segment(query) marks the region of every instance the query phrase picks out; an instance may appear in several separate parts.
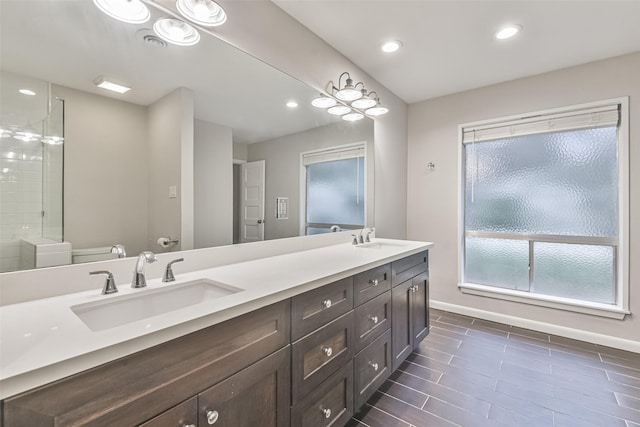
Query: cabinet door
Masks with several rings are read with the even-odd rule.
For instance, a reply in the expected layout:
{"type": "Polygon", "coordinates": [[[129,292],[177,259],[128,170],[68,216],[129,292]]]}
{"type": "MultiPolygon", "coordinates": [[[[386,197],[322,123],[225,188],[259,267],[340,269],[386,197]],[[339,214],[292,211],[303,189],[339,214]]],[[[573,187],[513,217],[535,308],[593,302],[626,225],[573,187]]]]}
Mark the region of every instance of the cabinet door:
{"type": "Polygon", "coordinates": [[[148,421],[140,425],[140,427],[196,427],[198,418],[197,405],[197,397],[194,397],[186,401],[148,421]]]}
{"type": "Polygon", "coordinates": [[[413,350],[413,336],[411,328],[411,318],[412,314],[411,307],[412,300],[411,296],[413,283],[411,279],[392,288],[392,370],[395,371],[399,366],[413,350]]]}
{"type": "Polygon", "coordinates": [[[219,427],[289,427],[290,376],[289,372],[290,348],[288,347],[267,357],[223,381],[198,395],[198,426],[202,427],[212,425],[219,427]]]}
{"type": "Polygon", "coordinates": [[[428,272],[425,272],[412,279],[411,308],[411,326],[413,343],[412,348],[416,348],[420,343],[429,333],[429,300],[428,277],[428,272]]]}

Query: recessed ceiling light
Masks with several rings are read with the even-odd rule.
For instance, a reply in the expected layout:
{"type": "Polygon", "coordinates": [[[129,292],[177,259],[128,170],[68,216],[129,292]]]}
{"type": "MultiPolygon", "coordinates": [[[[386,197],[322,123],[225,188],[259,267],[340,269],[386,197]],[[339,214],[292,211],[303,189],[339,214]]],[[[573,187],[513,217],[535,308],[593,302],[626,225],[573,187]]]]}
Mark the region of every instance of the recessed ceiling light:
{"type": "Polygon", "coordinates": [[[93,0],[95,5],[103,12],[111,17],[126,23],[140,24],[148,21],[150,17],[150,12],[147,6],[139,0],[93,0]]]}
{"type": "Polygon", "coordinates": [[[183,21],[173,18],[164,18],[158,20],[154,23],[153,28],[157,35],[164,40],[170,43],[181,46],[188,46],[195,45],[200,40],[200,36],[198,32],[194,27],[183,21]]]}
{"type": "Polygon", "coordinates": [[[514,36],[522,30],[522,26],[520,25],[509,25],[504,27],[497,32],[495,36],[497,39],[502,40],[510,38],[514,36]]]}
{"type": "Polygon", "coordinates": [[[203,26],[216,26],[221,25],[226,21],[227,17],[225,12],[221,6],[212,0],[176,0],[176,6],[179,12],[188,19],[203,26]]]}
{"type": "Polygon", "coordinates": [[[287,107],[290,108],[294,108],[298,107],[298,103],[295,101],[288,101],[286,104],[287,107]]]}
{"type": "Polygon", "coordinates": [[[395,52],[400,49],[401,45],[402,47],[402,42],[395,40],[391,40],[393,41],[388,41],[382,44],[381,47],[382,51],[386,53],[391,53],[395,52]]]}
{"type": "Polygon", "coordinates": [[[321,95],[321,96],[314,98],[311,103],[314,106],[320,108],[327,108],[335,106],[338,102],[336,100],[332,98],[327,96],[321,95]]]}
{"type": "Polygon", "coordinates": [[[19,92],[24,95],[33,96],[37,93],[29,89],[19,89],[19,92]]]}
{"type": "Polygon", "coordinates": [[[131,88],[105,80],[103,77],[98,77],[94,82],[95,85],[101,88],[123,94],[129,91],[131,88]]]}
{"type": "Polygon", "coordinates": [[[348,113],[352,111],[349,107],[342,105],[337,105],[332,107],[327,110],[328,113],[334,115],[343,115],[348,113]]]}

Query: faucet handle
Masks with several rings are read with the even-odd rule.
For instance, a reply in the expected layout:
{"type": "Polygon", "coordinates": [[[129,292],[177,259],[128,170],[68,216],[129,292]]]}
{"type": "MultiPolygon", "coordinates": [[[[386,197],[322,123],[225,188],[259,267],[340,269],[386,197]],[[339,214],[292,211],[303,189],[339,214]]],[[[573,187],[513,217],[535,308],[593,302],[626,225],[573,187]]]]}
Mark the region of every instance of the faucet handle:
{"type": "Polygon", "coordinates": [[[110,294],[118,292],[113,275],[111,272],[104,270],[100,270],[98,271],[93,271],[88,274],[93,275],[106,275],[106,279],[102,291],[102,295],[110,294]]]}
{"type": "Polygon", "coordinates": [[[375,228],[371,228],[367,231],[366,235],[366,239],[365,240],[367,243],[371,241],[370,238],[371,233],[374,232],[375,228]]]}
{"type": "Polygon", "coordinates": [[[353,239],[352,244],[353,245],[358,245],[358,236],[357,238],[356,234],[352,234],[353,239]]]}
{"type": "Polygon", "coordinates": [[[176,280],[172,269],[172,265],[177,262],[181,262],[184,261],[184,258],[180,258],[172,261],[168,263],[166,267],[164,276],[163,277],[162,282],[172,282],[176,280]]]}

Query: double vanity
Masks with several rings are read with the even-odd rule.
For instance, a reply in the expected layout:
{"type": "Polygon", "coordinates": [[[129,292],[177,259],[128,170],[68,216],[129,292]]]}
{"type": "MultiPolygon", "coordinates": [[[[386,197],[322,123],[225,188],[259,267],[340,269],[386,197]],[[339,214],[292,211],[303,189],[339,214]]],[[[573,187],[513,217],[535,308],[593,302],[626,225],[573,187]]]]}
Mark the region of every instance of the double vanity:
{"type": "Polygon", "coordinates": [[[147,288],[137,289],[119,284],[120,292],[102,296],[99,290],[78,292],[4,306],[0,310],[2,323],[2,379],[3,395],[2,418],[5,426],[210,426],[343,426],[429,332],[428,250],[432,243],[381,239],[367,244],[340,243],[186,272],[176,271],[176,282],[163,283],[160,278],[149,279],[147,288]]]}

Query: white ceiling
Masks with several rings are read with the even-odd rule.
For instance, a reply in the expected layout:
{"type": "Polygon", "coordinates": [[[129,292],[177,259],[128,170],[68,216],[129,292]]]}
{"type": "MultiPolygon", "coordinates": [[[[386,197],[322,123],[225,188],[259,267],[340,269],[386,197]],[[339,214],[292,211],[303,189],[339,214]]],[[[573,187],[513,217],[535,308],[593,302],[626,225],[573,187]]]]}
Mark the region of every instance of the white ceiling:
{"type": "Polygon", "coordinates": [[[280,7],[405,101],[409,103],[616,56],[640,50],[640,0],[579,1],[506,0],[500,1],[478,0],[470,1],[444,0],[272,0],[280,7]],[[503,25],[509,23],[521,24],[525,29],[513,39],[500,41],[494,38],[494,33],[503,25]],[[405,46],[395,54],[382,54],[379,44],[389,39],[401,40],[405,46]]]}

